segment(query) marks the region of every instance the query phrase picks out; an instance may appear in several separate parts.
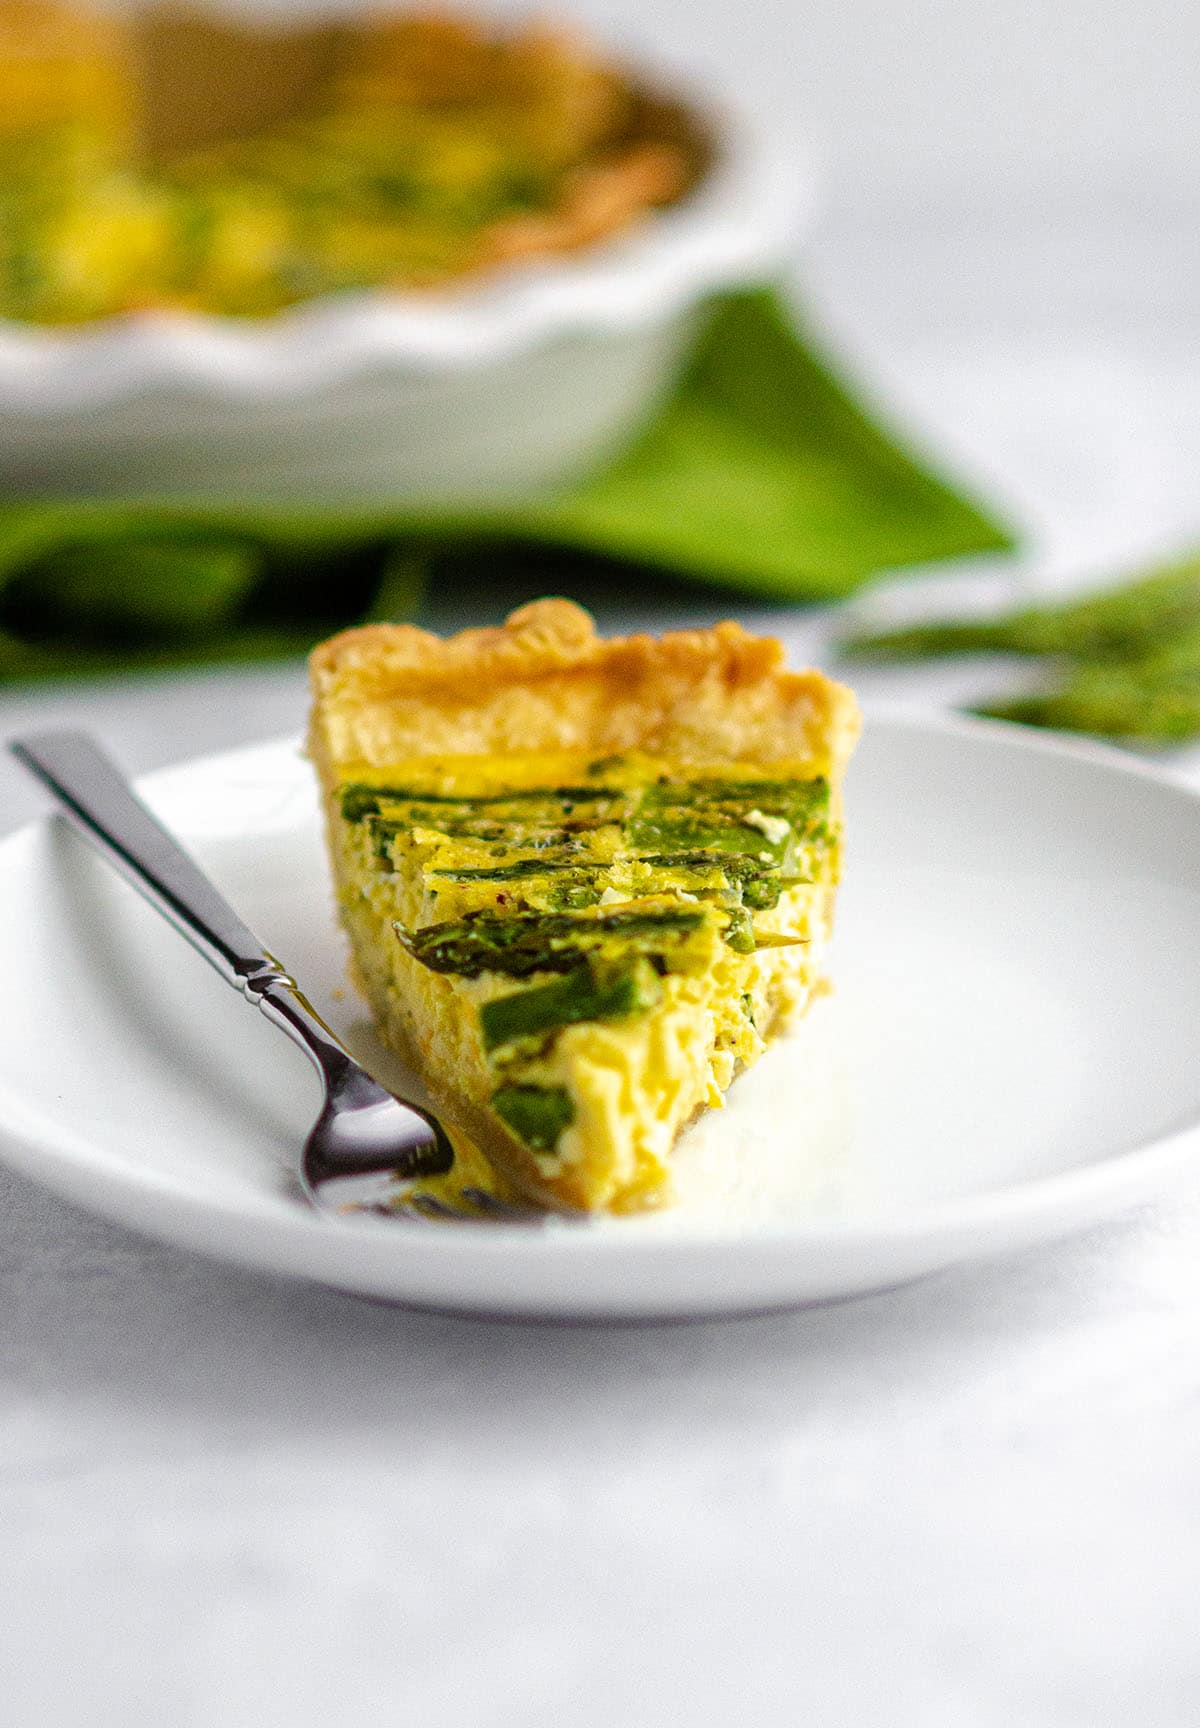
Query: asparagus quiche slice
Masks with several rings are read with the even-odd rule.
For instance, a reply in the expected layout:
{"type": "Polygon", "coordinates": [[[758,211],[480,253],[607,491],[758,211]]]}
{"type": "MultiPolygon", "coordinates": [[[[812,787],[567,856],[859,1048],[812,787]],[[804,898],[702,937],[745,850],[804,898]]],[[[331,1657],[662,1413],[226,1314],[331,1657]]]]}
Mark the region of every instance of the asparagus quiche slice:
{"type": "Polygon", "coordinates": [[[338,898],[360,979],[385,1038],[418,1069],[439,1107],[505,1184],[555,1207],[623,1211],[670,1200],[672,1151],[679,1133],[702,1109],[721,1106],[728,1085],[818,988],[840,866],[842,775],[859,726],[853,695],[815,671],[787,671],[781,646],[727,623],[707,631],[601,640],[586,612],[564,600],[543,600],[516,611],[502,628],[467,631],[446,641],[408,626],[370,626],[339,635],[314,652],[311,747],[324,795],[338,898]]]}

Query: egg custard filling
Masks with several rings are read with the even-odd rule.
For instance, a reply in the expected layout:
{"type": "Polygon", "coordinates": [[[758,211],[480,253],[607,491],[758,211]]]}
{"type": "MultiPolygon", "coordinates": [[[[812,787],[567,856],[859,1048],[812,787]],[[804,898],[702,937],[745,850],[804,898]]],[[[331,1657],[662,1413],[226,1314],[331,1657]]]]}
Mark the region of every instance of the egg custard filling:
{"type": "MultiPolygon", "coordinates": [[[[686,737],[637,692],[636,715],[613,708],[572,716],[566,695],[591,708],[581,677],[643,681],[649,667],[616,667],[583,613],[563,602],[543,602],[516,615],[503,632],[466,632],[493,672],[474,692],[450,679],[465,734],[496,731],[495,704],[524,707],[532,748],[445,750],[448,690],[411,688],[439,747],[373,759],[336,754],[396,731],[370,702],[347,719],[325,674],[351,650],[424,645],[348,632],[333,656],[317,651],[314,749],[322,775],[341,910],[360,978],[385,1037],[415,1064],[450,1122],[467,1141],[451,1181],[490,1175],[501,1189],[578,1210],[631,1210],[670,1199],[672,1150],[681,1131],[702,1109],[719,1106],[736,1073],[758,1061],[770,1039],[819,987],[841,858],[840,770],[855,729],[851,697],[816,674],[786,674],[829,703],[828,727],[783,728],[778,741],[807,748],[766,760],[723,748],[735,735],[713,724],[710,739],[686,737]],[[576,640],[589,667],[542,656],[512,685],[503,654],[550,626],[576,640]]],[[[703,646],[699,702],[713,698],[713,632],[690,633],[703,646]]],[[[678,654],[680,637],[649,645],[678,654]]],[[[738,631],[728,647],[755,643],[738,631]]]]}

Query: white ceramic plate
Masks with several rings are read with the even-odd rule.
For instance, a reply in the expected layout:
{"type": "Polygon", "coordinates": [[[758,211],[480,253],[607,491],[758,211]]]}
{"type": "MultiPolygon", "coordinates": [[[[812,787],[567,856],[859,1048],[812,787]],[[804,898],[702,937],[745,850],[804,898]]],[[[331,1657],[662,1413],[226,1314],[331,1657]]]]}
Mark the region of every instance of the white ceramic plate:
{"type": "MultiPolygon", "coordinates": [[[[253,1013],[72,835],[53,823],[25,830],[0,845],[0,930],[6,982],[0,1058],[0,1151],[26,1173],[93,1209],[193,1249],[400,1302],[464,1311],[570,1318],[684,1317],[741,1312],[868,1292],[976,1256],[1051,1238],[1150,1191],[1200,1151],[1200,797],[1118,755],[965,721],[877,716],[870,719],[849,783],[849,860],[833,961],[837,992],[734,1087],[729,1108],[695,1128],[679,1153],[685,1200],[672,1214],[611,1223],[524,1229],[325,1220],[307,1212],[292,1188],[294,1158],[317,1100],[304,1059],[253,1013]]],[[[149,778],[145,793],[361,1054],[397,1082],[344,981],[309,770],[286,741],[200,761],[149,778]]]]}

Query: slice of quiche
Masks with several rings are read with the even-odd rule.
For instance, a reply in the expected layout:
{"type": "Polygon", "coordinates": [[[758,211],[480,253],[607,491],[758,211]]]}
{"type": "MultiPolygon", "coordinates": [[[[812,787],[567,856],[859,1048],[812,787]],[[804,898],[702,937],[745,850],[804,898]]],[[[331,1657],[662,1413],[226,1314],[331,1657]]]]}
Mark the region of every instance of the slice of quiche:
{"type": "Polygon", "coordinates": [[[711,630],[601,640],[586,612],[565,600],[542,600],[516,611],[502,628],[470,630],[445,641],[411,626],[372,625],[337,636],[314,651],[311,749],[324,793],[340,907],[361,981],[385,1038],[417,1068],[438,1105],[510,1187],[557,1208],[626,1211],[670,1199],[671,1153],[680,1132],[703,1108],[721,1106],[726,1088],[819,986],[840,864],[842,775],[859,727],[854,696],[816,671],[787,671],[781,646],[726,622],[711,630]]]}

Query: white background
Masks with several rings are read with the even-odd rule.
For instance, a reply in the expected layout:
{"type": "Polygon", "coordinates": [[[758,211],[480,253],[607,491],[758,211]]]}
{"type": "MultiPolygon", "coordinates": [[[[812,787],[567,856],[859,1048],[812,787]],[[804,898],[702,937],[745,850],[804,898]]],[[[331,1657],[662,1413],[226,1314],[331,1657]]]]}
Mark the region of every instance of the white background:
{"type": "MultiPolygon", "coordinates": [[[[899,193],[909,203],[916,185],[934,193],[998,180],[1042,193],[1049,178],[1070,180],[1083,192],[1100,177],[1158,178],[1193,195],[1200,129],[1195,83],[1200,21],[1188,0],[926,0],[740,0],[577,0],[555,6],[492,0],[489,12],[514,16],[574,17],[619,43],[644,44],[700,69],[733,76],[774,111],[792,115],[827,154],[842,196],[899,193]]],[[[357,0],[220,0],[229,11],[320,14],[352,10],[357,0]]]]}
{"type": "Polygon", "coordinates": [[[796,116],[827,153],[842,196],[897,194],[908,204],[917,184],[930,193],[959,192],[974,182],[1004,182],[1040,196],[1050,181],[1062,179],[1086,197],[1102,177],[1156,178],[1194,193],[1200,124],[1195,82],[1200,23],[1190,0],[960,0],[857,0],[724,4],[717,0],[587,0],[574,11],[619,35],[630,32],[754,83],[765,101],[796,116]]]}
{"type": "MultiPolygon", "coordinates": [[[[0,1715],[15,1728],[260,1728],[413,1723],[425,1728],[821,1725],[867,1728],[1193,1728],[1200,1708],[1200,1182],[1065,1246],[848,1306],[733,1325],[659,1330],[543,1330],[412,1316],[217,1267],[92,1221],[0,1170],[0,1715]]],[[[1200,537],[1199,9],[1175,0],[1134,5],[859,1],[799,9],[595,1],[587,10],[751,80],[825,154],[827,209],[798,266],[801,284],[877,391],[1007,505],[1028,535],[1017,579],[1038,586],[1118,570],[1126,559],[1200,537]]],[[[0,731],[45,719],[85,718],[135,767],[301,724],[302,677],[285,669],[5,696],[0,731]]],[[[864,689],[927,704],[979,684],[982,668],[864,679],[864,689]]],[[[604,616],[710,616],[728,603],[609,598],[604,616]]],[[[794,614],[777,620],[800,653],[828,651],[828,621],[794,614]]],[[[496,612],[502,598],[442,595],[435,622],[496,612]]],[[[38,800],[5,768],[5,818],[13,823],[38,800]]],[[[998,580],[964,574],[937,587],[968,599],[998,580]]]]}

